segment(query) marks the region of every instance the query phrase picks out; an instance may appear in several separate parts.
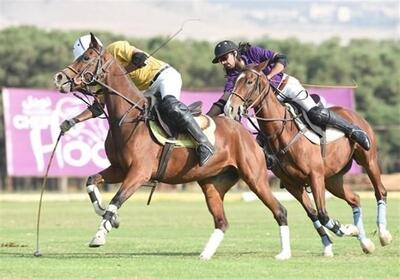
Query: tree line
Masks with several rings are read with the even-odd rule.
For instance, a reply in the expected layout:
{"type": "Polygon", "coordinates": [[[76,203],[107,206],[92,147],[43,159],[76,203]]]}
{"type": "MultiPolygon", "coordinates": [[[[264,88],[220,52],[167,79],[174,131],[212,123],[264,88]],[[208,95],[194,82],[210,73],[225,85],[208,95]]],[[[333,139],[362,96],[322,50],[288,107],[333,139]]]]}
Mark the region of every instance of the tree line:
{"type": "MultiPolygon", "coordinates": [[[[305,43],[293,38],[282,40],[263,38],[249,43],[287,54],[289,61],[286,72],[296,77],[304,83],[326,85],[357,85],[355,97],[356,97],[357,111],[369,121],[377,133],[381,167],[384,172],[400,171],[400,60],[398,56],[400,49],[399,42],[394,39],[381,41],[362,39],[352,40],[343,46],[339,38],[332,38],[319,44],[305,43]]],[[[6,28],[0,31],[0,87],[54,88],[52,75],[72,61],[72,43],[83,34],[87,34],[90,30],[68,31],[53,30],[49,31],[28,26],[6,28]]],[[[215,42],[186,39],[182,40],[174,39],[154,55],[174,66],[182,75],[184,88],[191,89],[222,88],[224,83],[224,74],[220,66],[211,63],[215,42]]],[[[94,33],[106,45],[117,40],[127,40],[137,47],[151,53],[166,41],[168,37],[135,38],[99,31],[94,33]]],[[[4,159],[4,129],[2,120],[0,124],[0,156],[4,159]]],[[[4,173],[4,162],[0,172],[4,173]]],[[[0,117],[3,109],[0,105],[0,117]]]]}

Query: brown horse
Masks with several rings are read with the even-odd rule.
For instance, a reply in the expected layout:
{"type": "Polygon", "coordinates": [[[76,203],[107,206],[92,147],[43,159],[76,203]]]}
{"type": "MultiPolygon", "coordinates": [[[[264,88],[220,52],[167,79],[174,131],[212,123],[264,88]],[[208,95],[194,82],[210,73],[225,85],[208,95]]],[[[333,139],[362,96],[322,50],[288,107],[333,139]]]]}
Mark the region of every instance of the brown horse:
{"type": "Polygon", "coordinates": [[[358,238],[364,252],[371,253],[374,249],[374,244],[366,236],[363,224],[359,197],[343,183],[343,176],[350,166],[353,158],[360,165],[364,167],[373,185],[378,206],[378,216],[377,221],[381,246],[388,245],[393,238],[386,227],[386,191],[382,183],[377,158],[377,149],[375,136],[369,124],[356,113],[344,108],[338,107],[329,108],[345,119],[357,125],[366,131],[371,141],[371,149],[367,151],[344,136],[326,145],[326,155],[322,157],[320,146],[312,143],[306,138],[295,123],[286,106],[282,105],[278,100],[271,85],[262,71],[268,63],[264,62],[259,65],[248,66],[237,78],[233,92],[226,105],[226,114],[232,118],[238,119],[242,116],[248,116],[249,107],[254,109],[259,128],[265,136],[266,147],[270,156],[276,160],[276,165],[272,170],[281,180],[286,189],[301,203],[320,235],[325,248],[324,254],[332,257],[331,243],[321,224],[340,236],[351,234],[350,227],[342,225],[337,221],[329,218],[325,205],[325,188],[334,195],[346,201],[353,209],[353,215],[354,223],[358,230],[358,238]],[[306,185],[310,185],[318,212],[316,212],[305,190],[306,185]]]}
{"type": "MultiPolygon", "coordinates": [[[[105,244],[107,232],[119,226],[117,211],[126,200],[142,185],[155,178],[163,147],[152,137],[146,117],[148,101],[127,76],[125,70],[114,60],[113,56],[99,45],[92,34],[91,46],[80,58],[55,75],[55,83],[61,93],[77,91],[99,97],[94,91],[94,87],[102,86],[101,94],[107,109],[110,129],[105,143],[106,153],[111,166],[88,179],[87,189],[96,212],[103,218],[95,236],[90,243],[89,247],[98,247],[105,244]],[[102,207],[100,194],[98,188],[103,182],[112,183],[122,183],[106,210],[102,207]],[[131,119],[121,124],[121,119],[131,119]]],[[[184,183],[195,181],[199,183],[204,194],[208,208],[214,219],[215,229],[200,256],[201,259],[210,259],[216,251],[228,227],[228,222],[224,212],[223,201],[226,193],[241,177],[249,187],[271,211],[280,228],[282,250],[275,258],[280,259],[289,259],[291,254],[286,210],[273,195],[269,186],[265,169],[265,159],[263,153],[250,133],[237,122],[224,117],[218,117],[214,119],[217,128],[215,132],[215,153],[206,165],[200,167],[194,150],[190,148],[177,148],[173,149],[161,182],[172,184],[184,183]]]]}

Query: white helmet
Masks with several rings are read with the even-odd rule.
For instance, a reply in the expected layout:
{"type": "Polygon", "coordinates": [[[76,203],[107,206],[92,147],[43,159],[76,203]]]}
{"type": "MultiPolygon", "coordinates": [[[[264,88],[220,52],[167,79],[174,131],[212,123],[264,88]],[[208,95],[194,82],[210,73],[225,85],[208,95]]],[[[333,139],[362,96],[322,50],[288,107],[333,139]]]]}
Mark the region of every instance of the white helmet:
{"type": "MultiPolygon", "coordinates": [[[[73,49],[74,61],[84,53],[89,47],[91,40],[91,35],[88,34],[88,35],[81,36],[80,38],[76,40],[73,46],[73,49]]],[[[95,38],[100,46],[103,46],[102,42],[96,37],[95,38]]]]}

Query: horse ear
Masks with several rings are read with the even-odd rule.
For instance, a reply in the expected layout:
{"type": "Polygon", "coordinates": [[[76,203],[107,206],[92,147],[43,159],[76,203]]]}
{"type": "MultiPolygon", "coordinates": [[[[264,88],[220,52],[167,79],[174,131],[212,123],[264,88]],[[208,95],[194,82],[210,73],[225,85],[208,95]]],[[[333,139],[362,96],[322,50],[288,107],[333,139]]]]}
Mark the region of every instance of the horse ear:
{"type": "Polygon", "coordinates": [[[262,62],[255,67],[257,71],[261,72],[261,71],[265,69],[265,68],[268,64],[269,60],[266,60],[262,62]]]}
{"type": "Polygon", "coordinates": [[[99,47],[98,41],[97,40],[93,33],[90,32],[91,41],[90,43],[90,47],[92,47],[96,49],[99,47]]]}

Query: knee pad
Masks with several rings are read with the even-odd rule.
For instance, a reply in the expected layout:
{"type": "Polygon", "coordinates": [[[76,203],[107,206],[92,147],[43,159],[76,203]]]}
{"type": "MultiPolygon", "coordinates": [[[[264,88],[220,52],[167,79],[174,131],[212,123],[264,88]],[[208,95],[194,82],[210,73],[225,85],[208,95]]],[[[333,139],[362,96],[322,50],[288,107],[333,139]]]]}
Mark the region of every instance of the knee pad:
{"type": "Polygon", "coordinates": [[[169,124],[180,127],[184,125],[188,120],[189,117],[191,117],[188,107],[183,103],[176,99],[176,97],[171,95],[168,95],[161,100],[159,107],[160,112],[165,118],[164,120],[169,124]]]}
{"type": "Polygon", "coordinates": [[[330,118],[330,114],[328,109],[315,106],[307,112],[307,114],[309,118],[314,124],[319,125],[324,125],[328,123],[330,118]]]}

